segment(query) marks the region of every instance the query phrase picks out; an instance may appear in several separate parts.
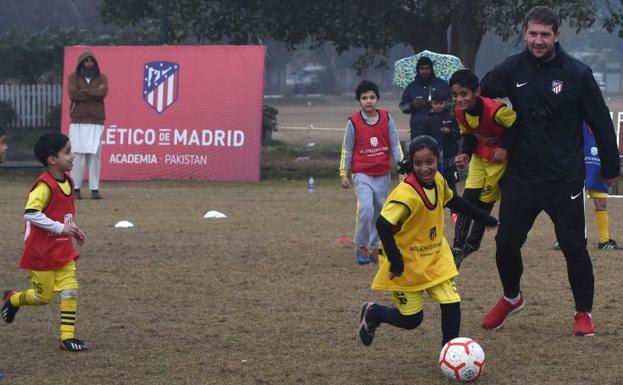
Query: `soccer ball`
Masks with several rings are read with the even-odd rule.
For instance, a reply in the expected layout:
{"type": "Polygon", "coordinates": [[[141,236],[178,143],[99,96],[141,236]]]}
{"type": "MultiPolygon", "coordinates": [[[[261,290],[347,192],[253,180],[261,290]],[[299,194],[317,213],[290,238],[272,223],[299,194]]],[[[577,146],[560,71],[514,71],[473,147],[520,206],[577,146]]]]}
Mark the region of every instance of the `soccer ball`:
{"type": "Polygon", "coordinates": [[[445,344],[441,351],[439,359],[439,368],[446,377],[463,382],[473,381],[478,379],[484,369],[485,361],[485,355],[481,346],[475,341],[470,338],[462,337],[458,337],[445,344]]]}

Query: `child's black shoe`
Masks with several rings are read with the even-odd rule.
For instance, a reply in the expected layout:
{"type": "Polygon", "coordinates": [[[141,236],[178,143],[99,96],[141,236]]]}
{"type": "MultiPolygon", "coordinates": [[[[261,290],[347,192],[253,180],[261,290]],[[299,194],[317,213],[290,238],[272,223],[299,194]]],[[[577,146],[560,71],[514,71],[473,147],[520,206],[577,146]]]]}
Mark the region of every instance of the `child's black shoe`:
{"type": "Polygon", "coordinates": [[[11,296],[17,292],[12,289],[5,291],[3,297],[4,303],[1,310],[1,316],[3,320],[7,323],[12,323],[19,308],[12,305],[10,301],[11,296]]]}
{"type": "Polygon", "coordinates": [[[60,349],[64,351],[77,352],[87,351],[88,350],[85,342],[81,340],[74,338],[70,338],[68,339],[62,340],[60,344],[60,349]]]}

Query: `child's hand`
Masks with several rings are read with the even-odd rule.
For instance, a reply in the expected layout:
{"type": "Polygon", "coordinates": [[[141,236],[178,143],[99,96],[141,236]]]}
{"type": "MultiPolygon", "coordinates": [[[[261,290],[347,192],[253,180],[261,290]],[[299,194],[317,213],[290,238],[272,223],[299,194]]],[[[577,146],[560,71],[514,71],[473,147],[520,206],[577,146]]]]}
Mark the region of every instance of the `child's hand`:
{"type": "Polygon", "coordinates": [[[389,275],[389,279],[391,280],[396,277],[400,277],[402,274],[402,272],[396,273],[390,271],[389,275]]]}
{"type": "Polygon", "coordinates": [[[499,147],[493,151],[492,156],[492,162],[495,163],[499,164],[504,162],[507,158],[507,150],[499,147]]]}
{"type": "Polygon", "coordinates": [[[340,176],[341,186],[345,189],[349,189],[351,186],[350,182],[347,176],[340,176]]]}
{"type": "Polygon", "coordinates": [[[396,277],[400,277],[403,273],[404,269],[402,258],[401,257],[399,261],[390,262],[389,280],[390,279],[391,280],[396,277]]]}
{"type": "Polygon", "coordinates": [[[460,168],[464,168],[469,160],[469,156],[467,154],[463,153],[458,155],[455,158],[455,162],[456,166],[460,168]]]}
{"type": "Polygon", "coordinates": [[[83,244],[85,239],[85,235],[75,224],[71,223],[67,224],[65,224],[63,230],[62,234],[68,235],[75,239],[79,245],[83,244]]]}

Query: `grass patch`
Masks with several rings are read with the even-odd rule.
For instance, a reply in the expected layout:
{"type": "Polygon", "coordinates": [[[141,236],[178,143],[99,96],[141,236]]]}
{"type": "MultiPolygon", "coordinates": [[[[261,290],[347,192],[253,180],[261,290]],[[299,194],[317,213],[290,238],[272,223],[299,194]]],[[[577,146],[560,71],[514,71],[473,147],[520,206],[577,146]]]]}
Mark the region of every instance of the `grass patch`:
{"type": "Polygon", "coordinates": [[[310,146],[302,144],[291,144],[280,141],[275,141],[272,143],[262,147],[261,170],[262,179],[306,179],[311,176],[318,177],[338,177],[341,148],[335,145],[326,143],[321,143],[310,146]]]}

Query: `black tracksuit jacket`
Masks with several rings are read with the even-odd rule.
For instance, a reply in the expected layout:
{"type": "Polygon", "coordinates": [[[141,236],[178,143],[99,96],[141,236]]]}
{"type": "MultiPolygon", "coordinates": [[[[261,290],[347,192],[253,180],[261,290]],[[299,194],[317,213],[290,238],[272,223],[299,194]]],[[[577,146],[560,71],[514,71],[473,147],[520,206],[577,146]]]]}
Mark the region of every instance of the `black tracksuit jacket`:
{"type": "Polygon", "coordinates": [[[617,177],[620,173],[619,156],[614,128],[600,90],[589,67],[566,53],[556,44],[556,54],[554,59],[548,62],[542,62],[533,57],[527,49],[520,53],[509,57],[484,76],[481,82],[482,96],[503,98],[508,97],[518,115],[518,123],[514,126],[513,141],[509,154],[509,163],[505,178],[535,187],[558,183],[583,181],[585,176],[582,121],[586,121],[594,132],[601,162],[601,176],[608,178],[617,177]]]}

